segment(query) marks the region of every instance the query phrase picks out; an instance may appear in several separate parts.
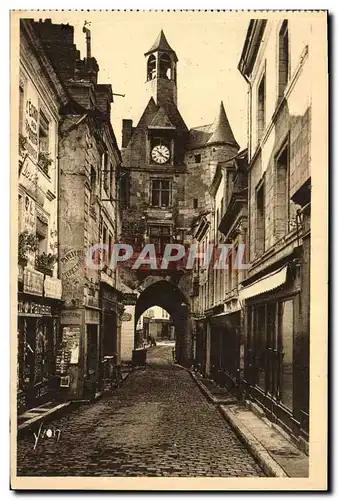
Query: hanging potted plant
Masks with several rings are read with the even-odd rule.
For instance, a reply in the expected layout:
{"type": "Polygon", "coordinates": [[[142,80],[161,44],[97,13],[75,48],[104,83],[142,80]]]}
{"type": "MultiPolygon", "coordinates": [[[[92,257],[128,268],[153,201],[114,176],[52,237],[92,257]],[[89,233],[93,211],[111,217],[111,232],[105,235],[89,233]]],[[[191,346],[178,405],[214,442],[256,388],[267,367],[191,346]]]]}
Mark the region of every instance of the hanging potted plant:
{"type": "Polygon", "coordinates": [[[50,157],[50,153],[48,152],[40,151],[38,157],[38,164],[41,168],[45,174],[49,176],[49,168],[53,161],[50,157]]]}
{"type": "Polygon", "coordinates": [[[37,242],[36,235],[32,233],[29,233],[27,230],[19,234],[18,249],[18,263],[24,267],[27,263],[29,253],[36,251],[37,247],[37,242]]]}
{"type": "Polygon", "coordinates": [[[44,274],[51,276],[52,276],[53,272],[53,268],[56,261],[56,256],[50,253],[46,254],[45,252],[36,256],[36,266],[37,270],[38,270],[44,274]]]}
{"type": "Polygon", "coordinates": [[[19,175],[20,175],[22,167],[26,157],[27,153],[26,145],[27,143],[27,139],[24,135],[20,133],[19,136],[19,144],[18,142],[19,150],[19,175]]]}

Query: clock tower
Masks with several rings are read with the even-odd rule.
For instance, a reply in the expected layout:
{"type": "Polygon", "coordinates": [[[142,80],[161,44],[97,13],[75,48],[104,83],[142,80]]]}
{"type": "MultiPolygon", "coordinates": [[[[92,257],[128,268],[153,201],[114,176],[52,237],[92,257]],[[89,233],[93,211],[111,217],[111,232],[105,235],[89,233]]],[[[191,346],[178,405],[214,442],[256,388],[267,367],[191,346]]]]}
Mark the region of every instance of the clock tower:
{"type": "Polygon", "coordinates": [[[141,316],[150,306],[159,305],[168,311],[172,318],[176,337],[176,352],[181,364],[191,367],[192,345],[191,317],[189,313],[191,297],[191,273],[184,267],[184,260],[171,263],[170,267],[166,265],[165,252],[168,244],[177,244],[189,246],[193,239],[194,230],[193,225],[200,216],[212,209],[209,190],[218,164],[236,155],[239,147],[234,137],[222,102],[215,123],[188,130],[177,106],[177,56],[161,30],[154,44],[145,54],[146,82],[148,101],[136,127],[130,119],[123,119],[122,140],[123,171],[120,181],[120,196],[124,202],[122,233],[123,243],[130,244],[138,256],[148,245],[156,250],[150,262],[140,267],[126,263],[119,271],[121,280],[130,289],[136,291],[139,295],[133,311],[134,329],[128,329],[128,323],[122,324],[122,337],[129,346],[138,344],[132,337],[141,316]]]}
{"type": "Polygon", "coordinates": [[[178,59],[175,52],[170,46],[162,29],[155,42],[150,49],[145,55],[147,62],[146,68],[147,68],[146,80],[148,90],[157,105],[172,101],[177,106],[177,65],[178,59]]]}

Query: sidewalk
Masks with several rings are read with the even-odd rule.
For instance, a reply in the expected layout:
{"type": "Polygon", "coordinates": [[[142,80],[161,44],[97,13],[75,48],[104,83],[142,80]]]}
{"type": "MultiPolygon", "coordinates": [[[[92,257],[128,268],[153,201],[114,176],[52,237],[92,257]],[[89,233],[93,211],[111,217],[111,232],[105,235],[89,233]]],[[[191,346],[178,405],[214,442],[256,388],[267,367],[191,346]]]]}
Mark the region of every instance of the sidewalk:
{"type": "Polygon", "coordinates": [[[74,403],[71,401],[69,401],[62,403],[55,401],[51,401],[46,403],[35,408],[30,409],[21,414],[17,418],[17,435],[20,436],[24,434],[37,424],[39,425],[43,422],[46,422],[51,420],[61,413],[63,413],[71,407],[74,403]]]}
{"type": "Polygon", "coordinates": [[[295,446],[288,435],[265,417],[257,412],[254,413],[247,405],[239,403],[226,389],[220,388],[213,382],[195,373],[190,371],[192,377],[210,402],[217,405],[220,412],[252,454],[267,476],[274,477],[308,477],[309,463],[309,457],[295,446]]]}
{"type": "MultiPolygon", "coordinates": [[[[17,435],[20,437],[28,432],[34,427],[38,426],[42,423],[45,423],[54,419],[58,416],[63,416],[63,414],[81,404],[91,402],[88,400],[75,400],[66,402],[54,401],[50,401],[35,408],[28,409],[17,417],[17,435]]],[[[122,372],[122,384],[130,373],[130,370],[122,372]]],[[[95,400],[99,399],[105,392],[97,392],[94,399],[95,400]]]]}

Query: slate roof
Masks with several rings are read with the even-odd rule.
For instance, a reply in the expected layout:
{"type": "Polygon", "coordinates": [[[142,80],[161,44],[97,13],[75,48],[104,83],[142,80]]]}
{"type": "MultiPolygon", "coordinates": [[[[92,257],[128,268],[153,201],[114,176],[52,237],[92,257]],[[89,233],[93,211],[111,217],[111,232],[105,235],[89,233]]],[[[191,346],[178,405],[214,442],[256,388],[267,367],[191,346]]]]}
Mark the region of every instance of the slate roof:
{"type": "Polygon", "coordinates": [[[157,113],[153,118],[149,125],[149,127],[160,128],[175,128],[166,114],[162,106],[160,108],[157,113]]]}
{"type": "Polygon", "coordinates": [[[146,56],[154,52],[159,51],[164,52],[168,52],[173,54],[176,62],[178,61],[175,51],[171,48],[167,40],[163,31],[162,29],[156,40],[152,46],[149,51],[147,51],[144,55],[146,56]]]}
{"type": "Polygon", "coordinates": [[[221,101],[218,115],[213,124],[192,128],[189,133],[188,149],[195,149],[207,146],[221,144],[227,144],[239,148],[239,146],[235,139],[224,108],[223,102],[221,101]]]}

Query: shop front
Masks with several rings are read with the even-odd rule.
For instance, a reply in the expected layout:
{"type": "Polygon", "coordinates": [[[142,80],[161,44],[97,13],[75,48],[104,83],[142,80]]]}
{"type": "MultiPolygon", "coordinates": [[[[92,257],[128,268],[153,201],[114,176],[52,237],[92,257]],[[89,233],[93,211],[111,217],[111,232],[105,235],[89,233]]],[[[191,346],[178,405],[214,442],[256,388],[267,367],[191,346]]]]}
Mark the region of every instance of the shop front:
{"type": "Polygon", "coordinates": [[[102,341],[100,357],[100,373],[99,388],[102,389],[103,379],[105,378],[109,363],[117,364],[120,363],[120,333],[119,310],[119,292],[112,286],[105,282],[101,282],[100,293],[101,323],[100,327],[101,331],[102,341]]]}
{"type": "Polygon", "coordinates": [[[25,268],[22,276],[23,280],[19,284],[17,317],[17,351],[18,355],[17,368],[17,408],[19,413],[57,397],[56,362],[56,355],[60,339],[61,282],[57,279],[46,276],[36,270],[25,268]]]}
{"type": "Polygon", "coordinates": [[[211,322],[211,351],[210,349],[212,377],[219,385],[226,387],[231,391],[238,392],[240,385],[240,367],[241,345],[241,310],[225,312],[213,316],[211,322]]]}
{"type": "Polygon", "coordinates": [[[194,343],[194,366],[201,374],[206,375],[206,359],[207,353],[206,330],[206,324],[204,319],[195,319],[195,326],[194,339],[193,337],[194,343]]]}
{"type": "Polygon", "coordinates": [[[248,396],[260,404],[271,419],[277,421],[294,435],[298,436],[300,431],[303,409],[301,393],[307,388],[299,384],[302,368],[306,366],[308,360],[304,359],[304,352],[300,347],[303,341],[304,331],[302,323],[301,309],[302,295],[300,285],[300,273],[299,266],[285,264],[284,266],[266,276],[259,281],[244,288],[242,295],[245,300],[247,338],[246,339],[245,368],[244,374],[245,390],[248,396]]]}

